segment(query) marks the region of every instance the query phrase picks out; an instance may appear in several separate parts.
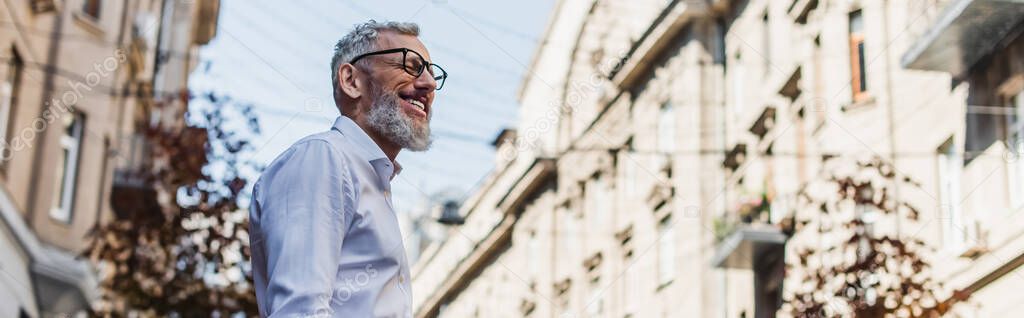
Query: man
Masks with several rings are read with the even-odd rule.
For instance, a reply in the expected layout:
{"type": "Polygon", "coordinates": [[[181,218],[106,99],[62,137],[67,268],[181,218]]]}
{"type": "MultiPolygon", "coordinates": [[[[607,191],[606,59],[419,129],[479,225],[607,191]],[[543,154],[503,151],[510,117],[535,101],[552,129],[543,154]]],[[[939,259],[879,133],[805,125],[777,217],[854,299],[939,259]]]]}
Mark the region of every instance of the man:
{"type": "Polygon", "coordinates": [[[331,65],[335,104],[342,115],[335,121],[331,130],[304,138],[293,145],[270,164],[254,187],[250,213],[250,225],[253,274],[260,315],[266,317],[411,317],[411,293],[409,271],[396,216],[392,208],[390,180],[401,170],[395,159],[401,149],[424,152],[431,143],[429,125],[434,92],[442,86],[447,75],[441,68],[430,62],[429,52],[417,38],[420,30],[415,23],[379,22],[371,21],[357,26],[337,43],[331,65]]]}

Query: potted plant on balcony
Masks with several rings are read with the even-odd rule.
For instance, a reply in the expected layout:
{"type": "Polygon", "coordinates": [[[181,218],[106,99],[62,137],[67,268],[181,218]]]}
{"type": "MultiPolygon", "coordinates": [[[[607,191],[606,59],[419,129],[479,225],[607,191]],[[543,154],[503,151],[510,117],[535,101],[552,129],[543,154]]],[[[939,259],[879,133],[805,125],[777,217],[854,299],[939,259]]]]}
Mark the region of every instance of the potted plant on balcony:
{"type": "Polygon", "coordinates": [[[740,219],[743,224],[768,224],[769,222],[771,202],[767,193],[762,191],[756,194],[743,196],[735,208],[740,219]]]}
{"type": "Polygon", "coordinates": [[[770,221],[771,200],[769,194],[763,190],[755,193],[746,193],[740,196],[731,210],[733,212],[716,218],[712,221],[713,230],[716,241],[719,242],[723,240],[738,229],[745,226],[755,226],[768,225],[770,221]]]}

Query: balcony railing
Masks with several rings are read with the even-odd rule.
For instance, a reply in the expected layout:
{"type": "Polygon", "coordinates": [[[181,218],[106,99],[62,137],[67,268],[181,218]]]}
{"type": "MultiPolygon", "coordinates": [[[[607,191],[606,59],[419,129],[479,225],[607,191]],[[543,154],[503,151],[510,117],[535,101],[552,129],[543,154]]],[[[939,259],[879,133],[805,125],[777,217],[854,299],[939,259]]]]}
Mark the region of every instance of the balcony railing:
{"type": "MultiPolygon", "coordinates": [[[[954,0],[949,2],[936,17],[932,18],[932,23],[917,39],[901,59],[901,64],[908,69],[939,71],[947,72],[956,77],[968,72],[974,64],[991,53],[1005,37],[1013,34],[1024,15],[1024,3],[1017,1],[954,0]]],[[[942,4],[947,1],[927,1],[942,4]]]]}
{"type": "Polygon", "coordinates": [[[770,201],[764,193],[756,196],[739,199],[740,203],[725,215],[714,220],[713,228],[716,240],[720,242],[725,239],[737,230],[743,228],[769,226],[771,205],[770,201]]]}
{"type": "Polygon", "coordinates": [[[729,214],[718,219],[714,220],[714,234],[718,246],[713,261],[714,266],[722,268],[745,269],[751,269],[758,261],[768,255],[774,255],[782,252],[787,236],[780,225],[770,223],[771,202],[767,195],[761,194],[759,198],[753,198],[745,200],[729,214]]]}
{"type": "Polygon", "coordinates": [[[111,205],[117,218],[131,218],[144,211],[161,211],[157,199],[157,192],[154,186],[154,180],[151,173],[149,173],[151,148],[143,135],[130,135],[122,138],[117,145],[113,183],[111,193],[111,205]]]}

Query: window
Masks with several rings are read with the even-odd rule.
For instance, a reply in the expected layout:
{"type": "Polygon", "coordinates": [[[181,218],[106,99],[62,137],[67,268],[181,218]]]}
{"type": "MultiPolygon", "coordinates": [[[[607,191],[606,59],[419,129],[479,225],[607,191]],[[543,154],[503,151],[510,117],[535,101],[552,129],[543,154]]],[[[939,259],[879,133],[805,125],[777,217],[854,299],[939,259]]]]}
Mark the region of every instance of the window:
{"type": "Polygon", "coordinates": [[[57,5],[54,0],[30,0],[30,6],[34,14],[40,14],[55,11],[57,5]]]}
{"type": "Polygon", "coordinates": [[[673,106],[670,102],[666,102],[661,107],[659,113],[657,130],[658,134],[657,140],[658,144],[658,151],[664,154],[672,154],[675,150],[675,116],[673,106]]]}
{"type": "Polygon", "coordinates": [[[1011,116],[1008,116],[1008,136],[1007,140],[1008,150],[1012,152],[1012,157],[1010,171],[1010,200],[1013,208],[1024,206],[1024,90],[1023,90],[1009,100],[1009,106],[1014,108],[1011,116]]]}
{"type": "Polygon", "coordinates": [[[602,315],[604,311],[604,298],[602,292],[601,294],[602,288],[600,284],[600,278],[601,277],[597,276],[590,281],[590,289],[592,292],[591,298],[586,308],[587,310],[587,317],[598,317],[602,315]]]}
{"type": "Polygon", "coordinates": [[[587,207],[588,219],[590,223],[590,230],[599,233],[609,225],[609,221],[613,206],[612,193],[609,188],[608,184],[601,174],[597,174],[585,187],[587,194],[587,207]]]}
{"type": "Polygon", "coordinates": [[[1024,137],[1024,90],[1009,99],[1008,106],[1013,108],[1012,113],[1008,118],[1010,121],[1008,126],[1009,130],[1010,140],[1019,141],[1024,137]]]}
{"type": "Polygon", "coordinates": [[[570,290],[572,282],[571,278],[565,278],[553,284],[554,294],[555,294],[556,306],[564,309],[568,307],[570,300],[570,290]]]}
{"type": "MultiPolygon", "coordinates": [[[[587,307],[587,317],[600,317],[604,312],[604,298],[602,298],[600,293],[595,293],[588,306],[587,307]]],[[[594,282],[589,286],[595,290],[601,290],[601,286],[594,282]]]]}
{"type": "Polygon", "coordinates": [[[850,47],[851,69],[851,84],[853,95],[854,102],[865,100],[868,96],[867,91],[868,86],[867,82],[865,58],[865,38],[863,28],[864,24],[861,10],[853,11],[849,16],[849,35],[850,47]]]}
{"type": "Polygon", "coordinates": [[[561,245],[560,251],[561,255],[571,255],[582,248],[580,238],[583,233],[580,233],[579,228],[579,224],[580,220],[578,214],[570,212],[570,208],[564,205],[559,208],[560,225],[561,229],[558,234],[561,245]]]}
{"type": "Polygon", "coordinates": [[[79,114],[73,115],[68,114],[61,118],[63,125],[63,133],[59,140],[62,152],[58,160],[55,174],[57,187],[55,188],[51,215],[54,219],[68,223],[71,222],[73,209],[76,179],[80,154],[80,148],[83,137],[84,116],[79,114]]]}
{"type": "Polygon", "coordinates": [[[771,74],[772,66],[771,62],[772,56],[772,49],[771,26],[769,17],[769,13],[766,9],[762,18],[762,55],[764,64],[763,66],[764,76],[766,77],[771,74]]]}
{"type": "Polygon", "coordinates": [[[966,232],[970,230],[966,226],[960,205],[960,195],[961,173],[963,166],[963,158],[957,150],[952,136],[938,150],[938,168],[939,192],[941,205],[943,238],[945,247],[956,250],[963,247],[968,237],[966,232]]]}
{"type": "Polygon", "coordinates": [[[94,19],[98,20],[100,17],[102,2],[101,0],[83,0],[82,12],[88,16],[94,19]]]}
{"type": "Polygon", "coordinates": [[[24,63],[20,58],[15,50],[11,49],[11,56],[6,62],[6,69],[0,72],[0,104],[0,166],[6,167],[5,162],[11,158],[13,150],[9,149],[10,141],[8,138],[12,133],[12,117],[17,101],[17,94],[19,90],[20,79],[24,68],[24,63]]]}
{"type": "Polygon", "coordinates": [[[638,172],[638,161],[632,156],[636,149],[635,141],[632,137],[626,142],[627,149],[619,152],[619,155],[616,159],[616,169],[621,172],[621,177],[617,178],[619,183],[618,187],[623,190],[626,198],[632,198],[637,195],[638,172]]]}
{"type": "Polygon", "coordinates": [[[531,279],[536,280],[541,272],[540,268],[542,251],[540,245],[540,241],[537,235],[537,230],[530,230],[529,235],[526,254],[529,256],[527,260],[530,271],[531,279]]]}
{"type": "Polygon", "coordinates": [[[621,290],[623,302],[624,312],[630,315],[636,312],[639,306],[636,304],[641,298],[637,296],[642,292],[638,288],[641,277],[638,275],[644,271],[635,269],[634,248],[632,242],[632,226],[620,236],[620,248],[622,251],[622,265],[626,271],[620,276],[622,290],[621,290]]]}
{"type": "Polygon", "coordinates": [[[745,106],[744,90],[745,72],[745,68],[742,59],[742,53],[737,53],[735,57],[735,61],[733,64],[732,81],[733,109],[734,117],[738,117],[742,112],[745,106]]]}
{"type": "Polygon", "coordinates": [[[675,238],[671,215],[668,215],[661,219],[657,227],[658,237],[658,284],[660,288],[669,284],[673,281],[675,268],[675,238]]]}

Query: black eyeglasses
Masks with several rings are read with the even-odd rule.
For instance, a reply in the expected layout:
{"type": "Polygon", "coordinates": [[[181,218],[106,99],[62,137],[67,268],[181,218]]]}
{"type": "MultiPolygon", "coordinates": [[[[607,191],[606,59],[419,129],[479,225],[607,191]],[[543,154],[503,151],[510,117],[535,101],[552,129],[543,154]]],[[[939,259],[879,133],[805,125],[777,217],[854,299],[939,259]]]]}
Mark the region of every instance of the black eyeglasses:
{"type": "Polygon", "coordinates": [[[436,64],[431,63],[426,60],[417,52],[407,48],[395,48],[367,53],[357,56],[348,63],[353,64],[365,57],[375,55],[395,53],[402,53],[402,61],[401,68],[408,74],[418,78],[426,68],[437,84],[436,90],[441,90],[448,75],[441,67],[436,64]]]}

